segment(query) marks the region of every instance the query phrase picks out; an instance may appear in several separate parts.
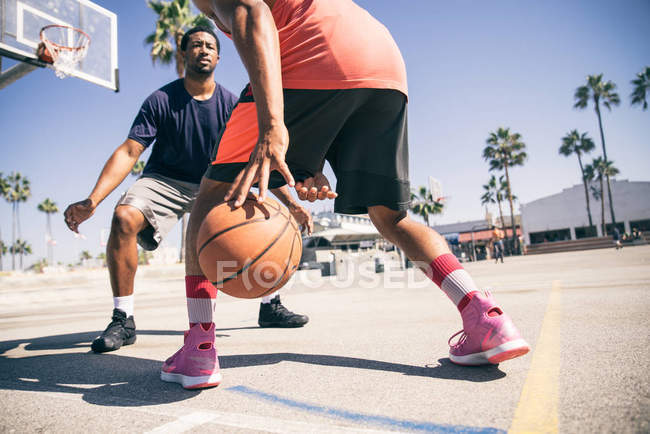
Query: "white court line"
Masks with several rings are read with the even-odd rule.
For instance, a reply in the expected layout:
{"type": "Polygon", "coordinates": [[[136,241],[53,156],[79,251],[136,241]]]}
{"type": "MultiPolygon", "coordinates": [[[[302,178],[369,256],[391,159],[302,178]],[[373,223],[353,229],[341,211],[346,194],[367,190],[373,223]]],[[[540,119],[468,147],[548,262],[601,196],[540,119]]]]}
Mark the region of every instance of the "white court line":
{"type": "Polygon", "coordinates": [[[174,421],[167,423],[147,432],[152,434],[165,433],[178,433],[186,431],[203,424],[211,421],[217,417],[217,415],[209,412],[194,412],[190,414],[179,418],[174,421]]]}
{"type": "MultiPolygon", "coordinates": [[[[398,430],[378,430],[352,426],[342,426],[333,424],[301,422],[271,417],[195,409],[188,405],[181,405],[172,403],[160,404],[135,399],[113,396],[105,396],[105,406],[109,403],[121,406],[121,410],[125,410],[124,405],[130,403],[129,411],[159,416],[178,417],[173,421],[154,428],[148,433],[177,433],[189,430],[203,424],[207,424],[276,433],[302,434],[307,433],[360,433],[375,434],[395,432],[398,430]]],[[[82,399],[86,389],[80,389],[78,393],[11,390],[10,394],[32,394],[37,396],[42,406],[45,398],[77,402],[86,407],[91,406],[82,399]]],[[[15,386],[15,382],[1,381],[8,387],[15,386]]],[[[30,382],[35,382],[31,379],[24,379],[30,382]]],[[[3,392],[10,392],[6,388],[3,392]]]]}

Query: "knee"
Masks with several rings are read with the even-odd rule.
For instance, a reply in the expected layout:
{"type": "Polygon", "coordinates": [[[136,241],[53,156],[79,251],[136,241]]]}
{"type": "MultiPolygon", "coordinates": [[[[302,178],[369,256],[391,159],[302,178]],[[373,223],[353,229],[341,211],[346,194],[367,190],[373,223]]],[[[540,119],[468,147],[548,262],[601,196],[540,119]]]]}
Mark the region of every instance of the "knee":
{"type": "Polygon", "coordinates": [[[400,223],[408,219],[407,212],[405,211],[393,210],[383,206],[375,206],[368,209],[368,213],[371,220],[380,233],[385,236],[395,233],[400,231],[400,223]]]}
{"type": "Polygon", "coordinates": [[[143,217],[140,211],[131,206],[118,206],[114,212],[112,220],[112,232],[124,236],[135,236],[142,228],[143,217]]]}

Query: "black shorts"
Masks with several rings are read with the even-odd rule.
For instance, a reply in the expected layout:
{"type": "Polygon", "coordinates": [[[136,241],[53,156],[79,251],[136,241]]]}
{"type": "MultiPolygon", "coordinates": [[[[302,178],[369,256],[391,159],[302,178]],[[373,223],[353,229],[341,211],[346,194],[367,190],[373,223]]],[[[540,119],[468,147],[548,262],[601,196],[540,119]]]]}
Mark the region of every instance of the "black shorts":
{"type": "MultiPolygon", "coordinates": [[[[297,183],[317,173],[324,158],[329,162],[337,178],[335,212],[349,214],[366,214],[370,206],[382,205],[395,210],[408,210],[410,201],[410,187],[408,173],[407,102],[405,95],[396,90],[378,89],[310,90],[284,89],[285,123],[289,133],[290,142],[286,157],[286,161],[297,183]]],[[[230,183],[246,165],[258,138],[257,117],[252,94],[247,85],[213,151],[212,162],[205,175],[209,179],[230,183]]],[[[275,170],[270,177],[269,188],[277,188],[285,184],[283,177],[275,170]]]]}

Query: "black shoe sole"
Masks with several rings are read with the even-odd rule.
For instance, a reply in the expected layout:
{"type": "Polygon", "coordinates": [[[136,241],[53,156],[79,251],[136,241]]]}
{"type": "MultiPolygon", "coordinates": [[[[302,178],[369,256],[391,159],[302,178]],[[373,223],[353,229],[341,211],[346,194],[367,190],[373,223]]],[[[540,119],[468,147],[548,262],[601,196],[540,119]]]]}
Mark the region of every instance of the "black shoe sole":
{"type": "Polygon", "coordinates": [[[300,324],[282,323],[269,322],[265,322],[259,321],[258,323],[259,327],[264,328],[296,328],[303,327],[308,321],[304,323],[300,324]]]}
{"type": "Polygon", "coordinates": [[[125,340],[122,344],[115,347],[107,347],[104,345],[100,346],[101,339],[97,339],[91,344],[91,348],[93,352],[98,353],[102,353],[114,351],[119,350],[122,346],[134,344],[138,335],[135,335],[125,340]]]}

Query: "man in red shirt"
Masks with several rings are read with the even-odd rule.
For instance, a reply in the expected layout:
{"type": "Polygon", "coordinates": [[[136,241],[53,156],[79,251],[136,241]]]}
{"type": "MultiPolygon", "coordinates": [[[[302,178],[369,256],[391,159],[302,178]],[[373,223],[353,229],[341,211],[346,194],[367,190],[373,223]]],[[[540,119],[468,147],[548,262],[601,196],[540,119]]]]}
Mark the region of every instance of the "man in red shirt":
{"type": "MultiPolygon", "coordinates": [[[[457,364],[472,365],[499,362],[528,353],[529,346],[489,293],[482,294],[449,249],[443,237],[408,217],[409,202],[406,69],[398,48],[387,29],[367,12],[349,0],[194,0],[197,7],[214,21],[217,27],[231,37],[249,74],[250,84],[244,89],[213,154],[213,162],[204,175],[189,225],[187,258],[189,271],[187,292],[216,293],[202,275],[194,250],[198,229],[205,216],[214,205],[226,199],[241,207],[252,185],[258,182],[260,202],[264,200],[268,190],[286,184],[295,186],[300,198],[312,201],[336,197],[335,212],[351,214],[367,213],[381,234],[404,251],[447,295],[459,309],[463,322],[463,336],[450,348],[450,359],[457,364]],[[329,162],[338,180],[335,194],[321,171],[325,160],[329,162]]],[[[213,327],[197,324],[188,331],[183,348],[164,363],[161,374],[162,380],[179,382],[189,389],[219,385],[220,378],[213,327]]]]}

